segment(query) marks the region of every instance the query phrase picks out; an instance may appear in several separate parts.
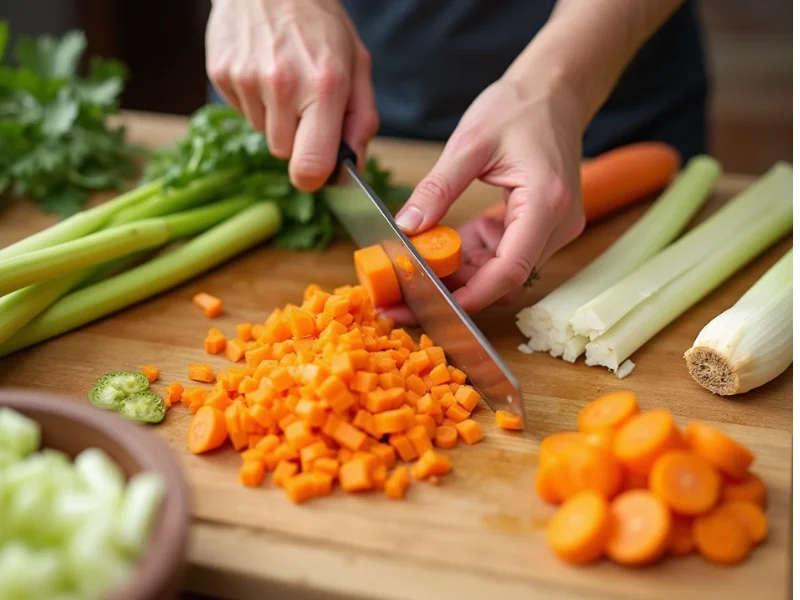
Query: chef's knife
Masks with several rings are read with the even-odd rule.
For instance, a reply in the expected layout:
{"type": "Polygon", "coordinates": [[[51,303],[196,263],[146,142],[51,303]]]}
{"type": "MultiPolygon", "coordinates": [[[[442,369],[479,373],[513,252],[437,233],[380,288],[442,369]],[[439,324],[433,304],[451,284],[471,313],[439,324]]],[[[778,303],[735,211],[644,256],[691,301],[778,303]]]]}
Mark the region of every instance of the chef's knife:
{"type": "Polygon", "coordinates": [[[450,293],[398,227],[390,211],[358,172],[356,155],[343,141],[339,150],[337,168],[323,194],[326,202],[334,214],[358,246],[365,247],[380,244],[391,260],[399,281],[404,300],[422,328],[444,350],[450,364],[463,371],[493,410],[503,409],[524,418],[524,410],[517,379],[474,323],[455,301],[450,293]],[[401,261],[405,268],[397,266],[399,257],[405,257],[409,262],[401,261]]]}

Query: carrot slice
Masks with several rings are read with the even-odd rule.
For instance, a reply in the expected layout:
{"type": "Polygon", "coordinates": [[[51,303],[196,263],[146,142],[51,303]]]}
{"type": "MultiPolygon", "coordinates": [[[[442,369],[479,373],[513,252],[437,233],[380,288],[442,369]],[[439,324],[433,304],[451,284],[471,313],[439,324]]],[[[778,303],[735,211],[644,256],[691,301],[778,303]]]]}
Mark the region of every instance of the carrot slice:
{"type": "Polygon", "coordinates": [[[453,228],[442,225],[437,225],[410,238],[411,242],[434,273],[440,278],[448,276],[456,272],[461,265],[461,240],[459,235],[453,228]]]}
{"type": "Polygon", "coordinates": [[[723,482],[721,493],[722,500],[741,500],[753,502],[762,508],[766,508],[767,494],[767,489],[762,479],[753,473],[748,473],[743,480],[727,480],[723,482]]]}
{"type": "Polygon", "coordinates": [[[522,421],[521,417],[504,410],[498,410],[495,415],[496,419],[496,424],[499,428],[507,430],[522,430],[522,421]]]}
{"type": "Polygon", "coordinates": [[[676,513],[689,516],[701,514],[709,510],[716,505],[720,494],[720,477],[711,465],[705,459],[690,452],[682,450],[672,450],[661,455],[654,464],[649,476],[649,487],[653,493],[663,501],[676,513]]]}
{"type": "Polygon", "coordinates": [[[554,484],[561,498],[568,499],[581,492],[588,490],[595,491],[609,500],[615,496],[621,487],[623,474],[621,466],[610,453],[601,449],[585,444],[574,444],[565,449],[556,459],[557,471],[554,484]]]}
{"type": "Polygon", "coordinates": [[[586,434],[585,439],[586,444],[600,448],[609,452],[613,452],[613,442],[616,435],[616,431],[609,429],[599,429],[586,434]]]}
{"type": "Polygon", "coordinates": [[[651,563],[659,559],[667,550],[671,528],[671,516],[666,504],[648,490],[630,490],[622,493],[612,501],[610,507],[612,518],[611,534],[606,547],[606,554],[617,563],[625,565],[642,565],[651,563]]]}
{"type": "Polygon", "coordinates": [[[672,526],[668,544],[668,550],[671,556],[684,556],[689,554],[695,549],[695,543],[692,534],[692,519],[688,518],[674,517],[672,522],[672,526]]]}
{"type": "Polygon", "coordinates": [[[681,438],[670,411],[658,409],[643,412],[631,418],[621,427],[614,440],[613,453],[629,470],[640,474],[648,474],[654,462],[662,453],[680,446],[681,438]]]}
{"type": "Polygon", "coordinates": [[[585,434],[577,432],[568,431],[554,434],[546,437],[541,441],[539,451],[541,465],[553,459],[570,446],[577,443],[584,443],[586,438],[585,434]]]}
{"type": "Polygon", "coordinates": [[[756,504],[752,502],[736,500],[722,502],[717,510],[729,512],[737,518],[747,531],[753,544],[759,544],[764,541],[767,536],[768,530],[768,520],[763,510],[756,504]]]}
{"type": "Polygon", "coordinates": [[[370,301],[374,307],[381,307],[390,306],[401,301],[402,296],[396,274],[390,259],[384,250],[380,245],[374,245],[354,251],[355,268],[359,282],[367,291],[370,301]]]}
{"type": "Polygon", "coordinates": [[[586,432],[591,432],[599,430],[618,428],[635,414],[639,412],[638,401],[633,393],[622,391],[600,397],[587,405],[578,413],[577,422],[579,431],[586,432]]]}
{"type": "Polygon", "coordinates": [[[198,454],[210,451],[220,447],[228,437],[225,415],[221,410],[208,406],[201,406],[192,418],[187,434],[187,446],[193,453],[198,454]]]}
{"type": "Polygon", "coordinates": [[[205,314],[208,318],[214,318],[220,315],[223,309],[222,302],[219,298],[204,292],[202,292],[195,295],[193,299],[194,304],[203,310],[205,314]]]}
{"type": "Polygon", "coordinates": [[[548,524],[547,533],[548,544],[558,557],[571,564],[586,564],[596,561],[602,557],[611,532],[611,517],[608,503],[604,497],[592,491],[583,491],[561,505],[548,524]]]}
{"type": "Polygon", "coordinates": [[[717,508],[704,515],[698,517],[693,521],[692,534],[698,552],[710,562],[729,565],[736,564],[744,560],[749,554],[752,548],[752,541],[748,531],[740,518],[730,510],[721,507],[717,508]]]}
{"type": "Polygon", "coordinates": [[[556,485],[556,479],[558,475],[558,461],[549,461],[539,465],[535,476],[534,487],[538,495],[546,502],[553,504],[560,504],[563,500],[556,485]]]}
{"type": "Polygon", "coordinates": [[[744,478],[754,460],[752,452],[718,429],[698,421],[690,421],[686,428],[686,437],[687,443],[693,452],[703,457],[725,474],[733,478],[740,479],[744,478]]]}

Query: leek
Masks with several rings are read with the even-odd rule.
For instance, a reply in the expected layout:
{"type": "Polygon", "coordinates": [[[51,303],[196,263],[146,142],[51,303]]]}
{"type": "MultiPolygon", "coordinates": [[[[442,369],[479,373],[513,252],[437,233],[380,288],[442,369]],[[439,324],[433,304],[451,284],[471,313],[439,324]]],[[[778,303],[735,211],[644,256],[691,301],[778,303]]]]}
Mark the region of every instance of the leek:
{"type": "Polygon", "coordinates": [[[252,197],[243,196],[229,199],[206,206],[164,217],[148,219],[121,226],[108,228],[81,238],[12,258],[5,261],[0,260],[0,296],[31,285],[57,277],[65,272],[100,264],[136,251],[158,247],[171,240],[196,234],[240,211],[255,201],[252,197]]]}
{"type": "MultiPolygon", "coordinates": [[[[625,360],[663,328],[713,290],[739,269],[792,230],[792,178],[791,167],[781,163],[761,179],[768,182],[769,186],[757,185],[763,197],[754,198],[748,191],[743,193],[760,207],[757,215],[748,206],[739,204],[743,217],[732,231],[729,218],[707,220],[714,223],[714,229],[708,231],[708,242],[695,237],[696,245],[685,249],[684,261],[691,262],[692,267],[664,284],[658,280],[659,273],[654,271],[652,283],[655,293],[640,302],[611,328],[586,345],[586,363],[591,366],[598,365],[617,371],[625,360]],[[716,228],[724,229],[728,236],[720,236],[716,228]],[[697,255],[703,255],[703,260],[699,262],[692,260],[697,255]]],[[[646,264],[661,264],[656,257],[646,264]]],[[[623,284],[619,289],[627,290],[623,284]]]]}
{"type": "Polygon", "coordinates": [[[761,277],[734,305],[708,323],[699,333],[692,346],[684,355],[690,375],[699,384],[713,393],[720,395],[742,394],[767,383],[785,371],[793,363],[792,304],[793,279],[792,270],[792,251],[791,249],[761,277]]]}
{"type": "Polygon", "coordinates": [[[163,292],[192,278],[273,236],[281,228],[281,213],[273,202],[258,202],[189,241],[176,249],[137,267],[111,278],[73,292],[55,302],[9,339],[0,344],[0,357],[29,346],[64,333],[163,292]]]}
{"type": "Polygon", "coordinates": [[[765,211],[769,211],[772,202],[785,202],[786,198],[779,194],[785,184],[791,186],[792,168],[784,163],[778,163],[755,183],[677,241],[619,281],[601,292],[596,297],[577,309],[570,322],[573,332],[593,340],[608,330],[638,305],[658,292],[660,288],[687,272],[706,259],[731,238],[735,238],[738,232],[745,229],[765,211]]]}
{"type": "Polygon", "coordinates": [[[674,240],[695,216],[707,198],[722,172],[719,163],[713,158],[704,155],[692,158],[645,214],[602,254],[574,277],[534,305],[524,309],[517,315],[517,325],[521,332],[529,338],[528,347],[535,351],[548,351],[554,356],[560,356],[573,363],[583,352],[588,339],[575,334],[569,322],[577,309],[607,288],[627,275],[674,240]]]}

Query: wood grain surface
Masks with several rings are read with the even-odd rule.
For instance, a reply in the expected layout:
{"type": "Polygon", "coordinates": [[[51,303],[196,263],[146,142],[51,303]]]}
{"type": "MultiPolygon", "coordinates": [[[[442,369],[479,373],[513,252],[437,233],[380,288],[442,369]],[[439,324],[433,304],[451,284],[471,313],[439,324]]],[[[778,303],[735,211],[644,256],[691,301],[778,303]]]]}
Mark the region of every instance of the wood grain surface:
{"type": "MultiPolygon", "coordinates": [[[[194,526],[187,588],[230,598],[277,598],[325,596],[391,598],[609,598],[785,598],[789,579],[792,392],[791,369],[771,383],[738,399],[722,399],[708,394],[691,381],[681,357],[703,324],[728,307],[789,247],[789,239],[766,252],[635,353],[636,371],[622,382],[605,370],[517,351],[522,338],[514,324],[515,311],[543,296],[607,247],[646,208],[646,204],[594,226],[546,265],[540,280],[519,306],[492,309],[474,319],[520,379],[528,416],[524,433],[498,432],[491,411],[482,405],[475,415],[487,434],[483,443],[450,451],[454,471],[438,485],[412,484],[405,502],[392,502],[381,495],[359,496],[340,494],[296,507],[269,484],[258,490],[240,487],[237,478],[238,455],[229,449],[207,456],[192,456],[184,446],[190,414],[180,406],[171,410],[165,423],[152,429],[177,452],[193,491],[194,526]],[[697,556],[670,560],[644,570],[624,569],[606,562],[586,568],[572,568],[556,560],[547,548],[543,529],[554,509],[535,497],[532,484],[539,441],[548,434],[574,427],[576,412],[595,396],[626,387],[637,394],[644,408],[669,407],[681,424],[689,418],[704,419],[725,429],[756,452],[755,470],[768,483],[770,536],[745,564],[732,568],[714,567],[697,556]]],[[[227,312],[213,324],[230,333],[237,322],[263,320],[274,307],[299,300],[306,285],[315,282],[328,287],[355,282],[351,243],[340,243],[323,253],[291,253],[263,246],[161,296],[39,346],[0,360],[0,385],[59,391],[82,401],[95,379],[109,370],[136,369],[149,362],[161,367],[161,386],[175,380],[187,381],[187,364],[201,360],[223,367],[224,359],[205,355],[201,344],[210,323],[191,303],[192,294],[202,290],[222,296],[227,312]]],[[[406,182],[415,183],[430,167],[441,149],[436,145],[380,140],[372,150],[406,182]]],[[[154,145],[165,145],[183,132],[186,123],[180,118],[135,114],[126,116],[134,139],[154,145]]],[[[15,203],[0,214],[0,247],[51,223],[29,204],[15,203]]],[[[499,197],[498,192],[476,183],[455,206],[445,221],[457,225],[499,197]]],[[[751,179],[725,175],[702,217],[747,184],[751,179]]]]}

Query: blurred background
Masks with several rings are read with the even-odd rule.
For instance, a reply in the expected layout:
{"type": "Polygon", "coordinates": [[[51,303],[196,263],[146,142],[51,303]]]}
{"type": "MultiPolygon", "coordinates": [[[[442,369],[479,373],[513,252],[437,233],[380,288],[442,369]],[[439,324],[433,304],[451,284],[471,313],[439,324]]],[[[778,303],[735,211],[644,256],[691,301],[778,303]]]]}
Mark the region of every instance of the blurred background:
{"type": "MultiPolygon", "coordinates": [[[[709,69],[712,79],[711,126],[711,151],[729,172],[762,173],[776,161],[792,159],[792,1],[785,0],[698,0],[705,30],[709,69]]],[[[206,102],[208,85],[204,69],[204,28],[211,2],[197,0],[0,0],[0,18],[9,20],[13,38],[17,35],[62,34],[70,28],[83,28],[88,38],[88,55],[113,56],[126,62],[132,74],[123,97],[123,109],[188,114],[206,102]]]]}

